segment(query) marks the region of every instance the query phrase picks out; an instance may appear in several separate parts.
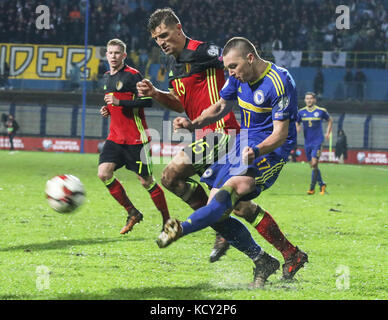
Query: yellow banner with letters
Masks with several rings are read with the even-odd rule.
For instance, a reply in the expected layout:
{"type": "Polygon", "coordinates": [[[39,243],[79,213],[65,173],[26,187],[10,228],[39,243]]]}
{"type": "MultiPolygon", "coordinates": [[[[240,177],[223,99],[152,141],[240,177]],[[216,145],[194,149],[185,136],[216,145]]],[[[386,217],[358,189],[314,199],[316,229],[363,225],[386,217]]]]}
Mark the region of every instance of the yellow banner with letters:
{"type": "MultiPolygon", "coordinates": [[[[83,78],[84,73],[85,47],[81,46],[65,45],[19,44],[0,43],[0,71],[4,70],[6,63],[9,67],[9,79],[55,80],[65,80],[69,79],[70,71],[74,63],[81,69],[81,78],[83,78]]],[[[88,46],[86,55],[87,59],[87,65],[86,72],[87,80],[93,80],[97,75],[100,58],[97,52],[98,47],[88,46]]]]}

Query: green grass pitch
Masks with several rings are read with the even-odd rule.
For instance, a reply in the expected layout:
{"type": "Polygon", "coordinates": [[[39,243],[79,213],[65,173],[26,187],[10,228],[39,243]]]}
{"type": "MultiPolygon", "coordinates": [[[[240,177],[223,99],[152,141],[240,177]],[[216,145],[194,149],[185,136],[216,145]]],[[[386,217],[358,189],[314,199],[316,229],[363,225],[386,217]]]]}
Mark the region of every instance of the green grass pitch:
{"type": "MultiPolygon", "coordinates": [[[[218,263],[210,264],[208,259],[214,240],[214,231],[209,228],[183,238],[166,249],[159,249],[154,241],[161,231],[161,218],[148,194],[141,186],[134,174],[124,169],[117,171],[116,175],[122,182],[134,204],[144,213],[144,220],[125,236],[118,234],[126,218],[126,212],[117,204],[97,177],[98,154],[77,154],[0,151],[0,299],[93,299],[192,300],[235,299],[239,300],[322,299],[334,300],[341,299],[387,299],[388,253],[388,167],[327,164],[320,164],[323,177],[328,185],[328,195],[306,196],[310,178],[310,169],[307,163],[288,163],[273,187],[262,194],[257,201],[272,214],[290,241],[308,253],[310,262],[296,274],[295,281],[287,282],[280,281],[281,271],[271,276],[265,289],[249,289],[248,285],[252,278],[253,262],[233,248],[218,263]],[[58,214],[48,207],[44,194],[45,183],[51,176],[67,173],[78,176],[84,184],[87,192],[87,200],[79,210],[71,214],[58,214]]],[[[172,194],[165,191],[172,218],[185,219],[191,212],[190,208],[172,194]]],[[[266,242],[251,226],[247,225],[256,240],[266,251],[275,256],[283,263],[280,253],[266,242]]],[[[164,164],[154,164],[154,176],[159,181],[164,164]]]]}

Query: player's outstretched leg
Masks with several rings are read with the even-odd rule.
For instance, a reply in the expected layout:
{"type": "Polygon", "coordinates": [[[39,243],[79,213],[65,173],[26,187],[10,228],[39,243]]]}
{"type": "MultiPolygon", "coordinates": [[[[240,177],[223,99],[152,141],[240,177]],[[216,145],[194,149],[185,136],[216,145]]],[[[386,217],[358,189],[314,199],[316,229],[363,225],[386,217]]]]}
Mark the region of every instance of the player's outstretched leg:
{"type": "Polygon", "coordinates": [[[279,268],[280,264],[275,258],[263,253],[261,248],[253,239],[247,228],[238,220],[229,216],[234,206],[236,199],[236,195],[232,187],[225,186],[218,191],[209,203],[209,204],[197,210],[182,223],[175,219],[169,220],[166,224],[164,230],[160,235],[157,240],[159,247],[164,248],[181,237],[200,230],[208,226],[212,226],[212,228],[218,232],[233,246],[244,253],[254,261],[256,267],[255,269],[254,286],[262,286],[270,275],[279,268]]]}
{"type": "Polygon", "coordinates": [[[182,226],[180,221],[176,219],[169,219],[164,225],[162,233],[159,236],[156,241],[159,247],[160,248],[164,248],[168,246],[173,242],[179,239],[182,235],[182,226]]]}
{"type": "MultiPolygon", "coordinates": [[[[164,187],[179,197],[185,202],[194,210],[196,210],[206,205],[208,201],[208,195],[199,182],[196,181],[190,177],[196,174],[196,170],[190,161],[186,153],[182,151],[175,156],[173,160],[164,168],[162,175],[162,183],[164,187]]],[[[213,249],[210,256],[210,262],[214,262],[219,260],[221,256],[225,255],[227,250],[229,249],[229,243],[218,233],[216,233],[216,237],[213,249]]]]}
{"type": "Polygon", "coordinates": [[[182,223],[175,219],[168,220],[163,231],[160,235],[157,240],[159,247],[165,247],[174,241],[175,241],[181,236],[189,234],[203,229],[215,223],[221,219],[221,217],[230,213],[234,204],[234,190],[230,187],[224,187],[219,190],[208,204],[195,211],[182,223]]]}
{"type": "MultiPolygon", "coordinates": [[[[260,246],[255,242],[247,228],[238,220],[232,217],[227,217],[212,225],[212,228],[224,236],[230,244],[240,251],[246,254],[254,263],[254,278],[251,286],[256,288],[264,286],[269,276],[275,273],[279,269],[280,265],[279,261],[275,258],[262,250],[260,246]]],[[[175,219],[169,219],[164,227],[164,231],[160,234],[156,242],[160,248],[164,248],[185,235],[181,222],[175,219]]]]}

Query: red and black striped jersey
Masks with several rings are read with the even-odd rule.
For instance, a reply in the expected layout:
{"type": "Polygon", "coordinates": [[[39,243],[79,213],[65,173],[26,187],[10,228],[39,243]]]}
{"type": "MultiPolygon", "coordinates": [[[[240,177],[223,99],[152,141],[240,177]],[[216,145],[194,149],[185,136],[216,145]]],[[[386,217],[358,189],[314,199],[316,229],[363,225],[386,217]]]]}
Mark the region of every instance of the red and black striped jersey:
{"type": "MultiPolygon", "coordinates": [[[[150,140],[147,132],[148,128],[145,117],[144,108],[128,108],[121,106],[116,106],[111,104],[107,105],[110,115],[110,123],[109,134],[107,139],[119,144],[126,144],[130,145],[146,143],[150,140]]],[[[139,71],[127,65],[123,65],[125,66],[112,76],[109,71],[104,74],[104,94],[113,94],[118,100],[135,100],[137,94],[136,83],[142,80],[143,78],[139,71]]]]}
{"type": "MultiPolygon", "coordinates": [[[[190,121],[195,119],[207,108],[219,100],[219,92],[222,88],[225,82],[224,68],[221,56],[221,49],[217,46],[211,43],[207,43],[187,38],[185,47],[176,59],[172,56],[169,56],[167,64],[169,75],[169,80],[170,90],[174,90],[178,96],[190,121]]],[[[196,135],[196,139],[200,138],[210,131],[222,131],[227,133],[231,129],[239,131],[240,127],[233,112],[231,112],[220,120],[215,123],[203,128],[202,133],[196,135]]]]}

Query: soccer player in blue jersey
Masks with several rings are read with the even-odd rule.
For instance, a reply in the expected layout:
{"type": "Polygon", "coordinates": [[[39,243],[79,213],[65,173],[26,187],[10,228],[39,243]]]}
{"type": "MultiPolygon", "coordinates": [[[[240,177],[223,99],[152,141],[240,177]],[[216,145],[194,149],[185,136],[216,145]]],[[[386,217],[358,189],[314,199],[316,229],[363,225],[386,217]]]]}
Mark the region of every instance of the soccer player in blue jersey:
{"type": "Polygon", "coordinates": [[[326,109],[316,106],[316,95],[312,92],[307,92],[305,95],[305,100],[306,106],[298,111],[297,123],[296,123],[298,133],[301,128],[300,122],[303,124],[303,128],[305,143],[305,151],[307,159],[309,162],[312,170],[310,187],[307,194],[312,195],[315,193],[315,188],[317,181],[320,188],[320,194],[324,196],[326,188],[326,184],[323,180],[318,165],[319,159],[321,152],[324,139],[329,139],[332,128],[333,121],[326,109]],[[322,124],[323,120],[328,121],[327,129],[324,137],[323,133],[322,124]]]}
{"type": "MultiPolygon", "coordinates": [[[[181,117],[174,120],[174,129],[185,128],[192,131],[215,122],[232,110],[232,104],[227,104],[227,100],[238,100],[241,112],[241,133],[236,136],[234,147],[223,157],[208,168],[200,179],[211,187],[208,204],[197,210],[183,222],[171,218],[156,241],[162,249],[181,237],[210,226],[221,234],[228,242],[251,258],[255,263],[254,286],[262,286],[270,275],[280,267],[279,261],[263,251],[253,239],[249,232],[239,220],[229,215],[239,201],[254,199],[275,182],[296,141],[297,96],[294,81],[288,71],[260,58],[253,44],[245,38],[237,37],[229,40],[223,50],[224,65],[229,71],[230,76],[220,93],[220,99],[193,121],[181,117]]],[[[290,279],[308,260],[307,254],[295,247],[294,248],[292,263],[283,265],[283,278],[290,279]]],[[[248,220],[255,228],[265,212],[262,208],[257,215],[248,220]]]]}

